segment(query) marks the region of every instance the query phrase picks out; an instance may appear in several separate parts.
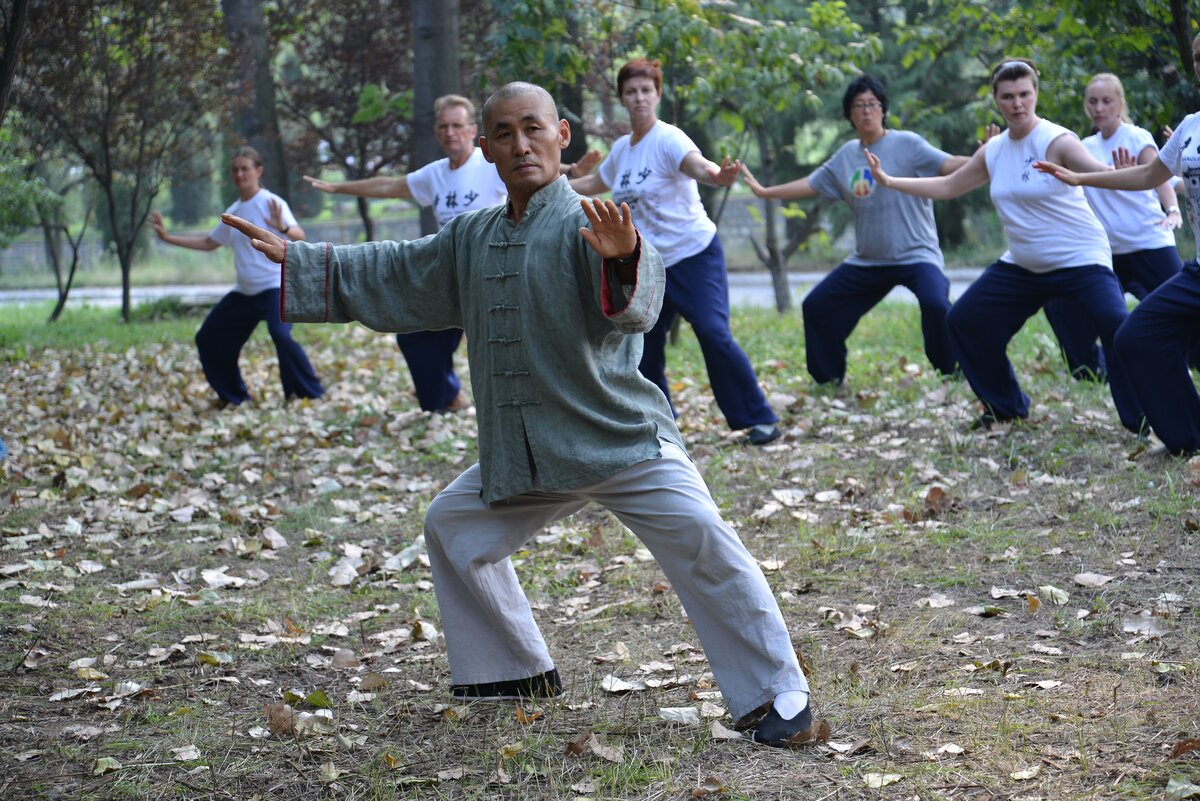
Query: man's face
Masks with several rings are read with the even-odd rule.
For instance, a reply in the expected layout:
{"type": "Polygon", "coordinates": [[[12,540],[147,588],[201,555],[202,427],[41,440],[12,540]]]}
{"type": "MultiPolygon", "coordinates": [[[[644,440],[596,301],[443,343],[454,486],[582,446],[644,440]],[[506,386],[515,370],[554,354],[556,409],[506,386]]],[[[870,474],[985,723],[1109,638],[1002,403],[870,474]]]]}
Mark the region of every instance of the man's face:
{"type": "Polygon", "coordinates": [[[438,142],[451,161],[458,162],[468,157],[473,149],[478,133],[478,128],[468,114],[466,108],[455,104],[442,109],[436,116],[435,133],[438,142]]]}
{"type": "Polygon", "coordinates": [[[1197,79],[1200,79],[1200,36],[1193,38],[1192,47],[1193,66],[1197,79]]]}
{"type": "Polygon", "coordinates": [[[557,119],[557,109],[542,96],[532,93],[526,93],[496,103],[489,113],[486,134],[480,141],[485,158],[496,166],[499,175],[511,195],[528,196],[555,180],[559,175],[561,152],[570,142],[570,130],[567,121],[557,119]]]}

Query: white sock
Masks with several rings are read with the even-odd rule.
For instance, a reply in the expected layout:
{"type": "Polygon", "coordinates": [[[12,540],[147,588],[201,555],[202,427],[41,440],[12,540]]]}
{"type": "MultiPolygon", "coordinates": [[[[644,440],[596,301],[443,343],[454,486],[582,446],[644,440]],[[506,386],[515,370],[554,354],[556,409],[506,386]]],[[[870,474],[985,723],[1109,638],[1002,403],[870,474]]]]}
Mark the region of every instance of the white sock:
{"type": "Polygon", "coordinates": [[[808,706],[808,693],[804,691],[785,691],[776,695],[773,702],[773,706],[783,720],[791,720],[801,713],[808,706]]]}

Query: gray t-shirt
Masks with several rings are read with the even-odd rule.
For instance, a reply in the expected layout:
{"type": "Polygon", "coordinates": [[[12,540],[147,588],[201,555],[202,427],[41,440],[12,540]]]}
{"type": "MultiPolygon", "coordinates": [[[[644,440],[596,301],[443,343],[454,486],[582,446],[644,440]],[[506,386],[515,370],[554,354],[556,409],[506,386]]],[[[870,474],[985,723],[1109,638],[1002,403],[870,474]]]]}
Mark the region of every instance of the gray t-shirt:
{"type": "MultiPolygon", "coordinates": [[[[856,250],[846,259],[847,263],[864,266],[876,266],[928,262],[943,267],[944,261],[938,242],[931,200],[879,187],[869,170],[861,142],[856,139],[846,143],[828,160],[809,176],[811,187],[829,199],[844,199],[854,209],[856,250]]],[[[897,177],[937,176],[949,154],[932,146],[918,135],[910,132],[890,130],[870,147],[888,174],[897,177]]]]}

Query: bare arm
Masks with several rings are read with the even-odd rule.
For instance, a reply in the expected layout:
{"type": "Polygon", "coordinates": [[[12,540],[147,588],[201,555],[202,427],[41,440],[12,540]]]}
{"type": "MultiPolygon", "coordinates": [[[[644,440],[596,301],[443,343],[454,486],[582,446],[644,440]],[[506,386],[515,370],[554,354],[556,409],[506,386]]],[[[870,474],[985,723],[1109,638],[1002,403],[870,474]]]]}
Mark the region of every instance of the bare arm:
{"type": "MultiPolygon", "coordinates": [[[[1182,216],[1175,193],[1170,181],[1165,181],[1154,189],[1164,213],[1164,218],[1158,224],[1169,231],[1182,227],[1182,216]]],[[[1153,163],[1157,158],[1158,149],[1151,145],[1147,145],[1140,153],[1138,159],[1138,165],[1153,163]]]]}
{"type": "Polygon", "coordinates": [[[982,147],[965,164],[947,175],[924,177],[893,177],[884,172],[877,156],[868,150],[864,151],[872,173],[880,185],[917,196],[933,199],[951,199],[962,195],[985,184],[989,177],[982,147]]]}
{"type": "Polygon", "coordinates": [[[1051,175],[1072,186],[1088,186],[1111,189],[1138,190],[1152,189],[1172,178],[1171,172],[1158,156],[1153,161],[1130,168],[1100,172],[1078,172],[1067,169],[1051,161],[1039,161],[1033,166],[1039,171],[1051,175]]]}
{"type": "Polygon", "coordinates": [[[819,193],[812,187],[808,177],[803,178],[779,185],[767,187],[759,183],[746,165],[741,164],[741,173],[744,181],[758,198],[783,199],[801,199],[817,197],[819,193]]]}
{"type": "MultiPolygon", "coordinates": [[[[956,171],[970,162],[971,156],[950,156],[941,165],[939,169],[939,175],[945,176],[956,171]]],[[[977,151],[983,150],[989,140],[1001,134],[1001,128],[996,123],[989,123],[984,130],[983,139],[977,141],[977,151]]]]}
{"type": "Polygon", "coordinates": [[[720,166],[704,157],[699,151],[692,151],[686,155],[680,165],[680,171],[702,184],[726,187],[731,186],[736,179],[741,165],[740,161],[733,160],[726,156],[720,166]]]}
{"type": "Polygon", "coordinates": [[[1110,167],[1096,159],[1075,135],[1067,134],[1062,134],[1052,141],[1047,148],[1046,155],[1046,160],[1060,164],[1076,172],[1099,172],[1110,171],[1110,167]]]}
{"type": "Polygon", "coordinates": [[[211,251],[220,247],[220,243],[205,235],[182,235],[170,234],[166,228],[160,213],[156,211],[150,215],[149,224],[160,240],[169,244],[199,251],[211,251]]]}
{"type": "Polygon", "coordinates": [[[344,182],[330,182],[304,175],[303,179],[318,190],[333,194],[344,194],[359,197],[405,199],[413,199],[405,176],[397,177],[376,176],[371,178],[344,182]]]}
{"type": "Polygon", "coordinates": [[[598,173],[593,173],[588,175],[570,180],[570,185],[574,191],[581,195],[588,197],[593,197],[608,192],[610,188],[600,177],[598,173]]]}

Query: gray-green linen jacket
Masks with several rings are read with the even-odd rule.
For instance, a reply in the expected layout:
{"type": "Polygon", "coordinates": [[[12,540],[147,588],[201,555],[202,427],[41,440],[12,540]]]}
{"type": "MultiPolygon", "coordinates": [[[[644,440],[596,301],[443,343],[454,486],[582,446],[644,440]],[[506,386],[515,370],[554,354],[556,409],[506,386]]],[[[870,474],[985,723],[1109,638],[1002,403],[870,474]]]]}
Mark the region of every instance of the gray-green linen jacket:
{"type": "Polygon", "coordinates": [[[659,437],[683,446],[662,391],[638,373],[643,333],[654,325],[662,305],[666,274],[661,257],[643,238],[635,283],[624,287],[578,234],[589,223],[566,179],[562,177],[533,195],[518,226],[506,218],[506,205],[456,216],[438,234],[414,241],[338,246],[289,242],[284,265],[281,312],[286,322],[359,322],[382,333],[465,328],[473,389],[477,410],[483,501],[492,503],[532,490],[535,472],[544,490],[569,490],[602,480],[632,465],[659,456],[659,437]]]}

